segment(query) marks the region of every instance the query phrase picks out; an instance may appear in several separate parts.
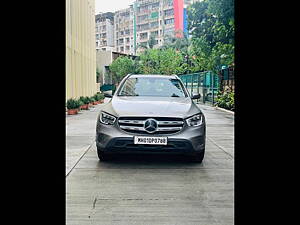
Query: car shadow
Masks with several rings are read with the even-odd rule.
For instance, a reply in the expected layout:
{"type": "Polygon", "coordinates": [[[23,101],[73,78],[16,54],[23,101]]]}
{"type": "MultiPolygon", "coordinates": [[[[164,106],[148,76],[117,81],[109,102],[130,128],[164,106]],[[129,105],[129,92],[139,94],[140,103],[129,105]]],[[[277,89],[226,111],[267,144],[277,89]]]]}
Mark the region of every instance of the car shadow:
{"type": "Polygon", "coordinates": [[[202,167],[202,165],[204,161],[204,159],[202,163],[193,162],[190,157],[189,157],[185,155],[171,155],[165,154],[167,155],[155,154],[116,154],[118,155],[113,155],[112,158],[105,162],[99,161],[98,164],[99,167],[108,166],[116,167],[129,166],[142,166],[168,167],[172,167],[176,168],[181,167],[202,167]]]}

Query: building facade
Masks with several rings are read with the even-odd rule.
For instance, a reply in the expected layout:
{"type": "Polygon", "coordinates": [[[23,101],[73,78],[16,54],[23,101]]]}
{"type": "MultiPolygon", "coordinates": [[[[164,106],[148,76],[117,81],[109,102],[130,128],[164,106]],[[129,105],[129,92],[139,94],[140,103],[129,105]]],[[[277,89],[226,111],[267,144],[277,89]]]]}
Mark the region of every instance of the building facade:
{"type": "Polygon", "coordinates": [[[95,35],[96,41],[96,50],[99,51],[99,50],[104,51],[110,51],[114,50],[114,13],[108,12],[106,13],[101,13],[95,16],[96,30],[96,37],[95,35]]]}
{"type": "MultiPolygon", "coordinates": [[[[114,51],[126,54],[135,55],[140,53],[146,49],[142,46],[147,46],[150,39],[154,39],[154,48],[157,48],[163,45],[164,41],[169,37],[182,37],[184,33],[187,34],[187,6],[194,2],[191,0],[135,0],[128,8],[117,11],[114,14],[114,19],[112,23],[112,16],[108,17],[107,14],[102,14],[104,24],[100,25],[101,21],[96,28],[96,45],[101,44],[95,48],[101,50],[110,50],[114,49],[114,51]],[[104,26],[107,30],[108,27],[113,27],[113,37],[108,37],[105,31],[104,38],[99,29],[104,26]],[[108,41],[113,41],[113,45],[107,45],[108,41]],[[105,41],[103,46],[102,38],[105,41]]],[[[96,25],[99,20],[100,16],[96,14],[96,25]]]]}
{"type": "Polygon", "coordinates": [[[115,12],[114,22],[115,26],[115,33],[114,31],[115,37],[115,51],[127,54],[134,54],[134,11],[133,6],[132,4],[129,8],[121,10],[115,12]]]}
{"type": "Polygon", "coordinates": [[[95,34],[95,4],[94,0],[66,0],[66,100],[70,98],[77,98],[81,96],[92,96],[97,92],[96,79],[96,67],[95,34]]]}

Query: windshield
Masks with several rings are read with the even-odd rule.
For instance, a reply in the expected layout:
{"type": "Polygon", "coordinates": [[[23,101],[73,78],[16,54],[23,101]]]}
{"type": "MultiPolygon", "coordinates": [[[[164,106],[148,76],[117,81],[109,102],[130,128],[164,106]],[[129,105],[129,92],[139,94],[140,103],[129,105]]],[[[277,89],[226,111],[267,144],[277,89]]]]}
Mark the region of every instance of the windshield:
{"type": "Polygon", "coordinates": [[[133,78],[128,78],[125,82],[118,94],[118,96],[146,96],[169,97],[187,97],[187,96],[180,81],[180,80],[172,78],[170,79],[158,77],[146,77],[146,74],[145,77],[133,78]]]}

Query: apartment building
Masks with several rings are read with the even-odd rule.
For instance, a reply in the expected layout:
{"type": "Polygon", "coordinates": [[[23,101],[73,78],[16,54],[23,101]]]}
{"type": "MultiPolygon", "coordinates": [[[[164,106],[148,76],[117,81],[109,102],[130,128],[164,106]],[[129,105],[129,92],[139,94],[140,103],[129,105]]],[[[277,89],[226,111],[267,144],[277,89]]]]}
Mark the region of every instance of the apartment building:
{"type": "Polygon", "coordinates": [[[96,30],[96,48],[97,52],[100,51],[110,51],[114,50],[114,13],[110,12],[106,12],[108,13],[99,13],[99,14],[95,16],[96,30]]]}
{"type": "Polygon", "coordinates": [[[130,5],[130,7],[126,9],[120,10],[115,12],[114,21],[115,28],[114,26],[115,33],[114,31],[115,37],[115,51],[123,53],[132,55],[135,53],[134,50],[134,41],[135,43],[134,36],[134,10],[133,5],[130,5]]]}
{"type": "Polygon", "coordinates": [[[70,98],[77,98],[81,96],[92,96],[97,92],[96,77],[96,62],[95,39],[95,0],[66,0],[66,101],[70,98]]]}
{"type": "MultiPolygon", "coordinates": [[[[147,46],[149,40],[152,36],[155,41],[154,49],[162,46],[166,38],[171,37],[182,37],[183,32],[187,33],[187,16],[186,5],[192,4],[192,0],[136,0],[128,8],[117,11],[114,14],[114,23],[113,21],[114,29],[114,41],[114,51],[127,54],[135,55],[145,50],[142,46],[147,46]]],[[[103,51],[108,49],[103,47],[103,51]]],[[[101,49],[100,45],[97,49],[101,49]]],[[[96,29],[96,36],[97,34],[97,27],[96,29]]]]}

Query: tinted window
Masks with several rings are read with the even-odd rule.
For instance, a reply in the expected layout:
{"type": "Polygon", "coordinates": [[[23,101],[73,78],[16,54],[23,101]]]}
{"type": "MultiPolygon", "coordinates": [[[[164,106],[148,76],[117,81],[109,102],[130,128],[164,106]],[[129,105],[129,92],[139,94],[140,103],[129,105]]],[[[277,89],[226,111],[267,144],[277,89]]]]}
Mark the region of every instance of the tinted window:
{"type": "Polygon", "coordinates": [[[182,85],[178,79],[157,78],[153,77],[146,77],[147,75],[144,77],[134,78],[130,78],[126,80],[119,93],[117,94],[120,96],[147,96],[168,97],[187,97],[183,89],[182,85]]]}

